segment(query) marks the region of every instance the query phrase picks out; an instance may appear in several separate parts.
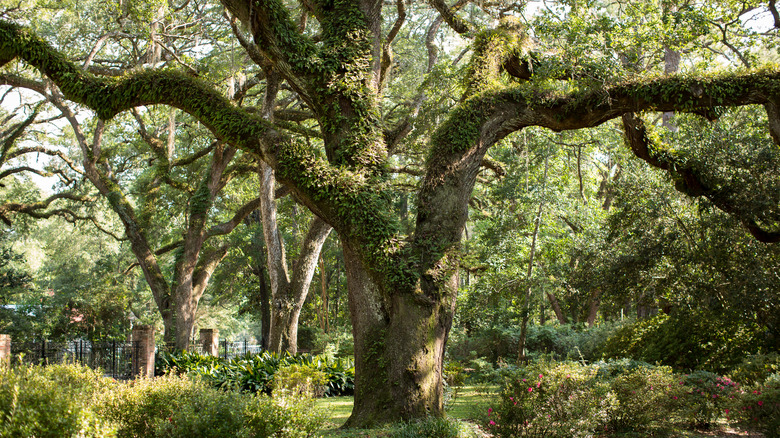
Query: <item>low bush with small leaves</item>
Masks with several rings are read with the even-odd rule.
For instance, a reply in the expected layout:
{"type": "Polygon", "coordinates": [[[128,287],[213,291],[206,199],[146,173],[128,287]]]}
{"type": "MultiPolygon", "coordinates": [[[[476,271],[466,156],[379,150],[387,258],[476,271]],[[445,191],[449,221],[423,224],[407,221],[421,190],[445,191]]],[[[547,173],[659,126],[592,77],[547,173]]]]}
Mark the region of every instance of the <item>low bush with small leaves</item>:
{"type": "Polygon", "coordinates": [[[780,353],[773,352],[766,354],[756,354],[746,356],[743,360],[730,374],[731,379],[743,385],[751,385],[765,381],[771,374],[780,373],[780,353]]]}
{"type": "Polygon", "coordinates": [[[742,388],[731,404],[726,412],[729,422],[750,429],[757,429],[764,433],[766,438],[780,438],[780,373],[776,373],[767,377],[764,382],[742,388]]]}
{"type": "Polygon", "coordinates": [[[660,427],[670,419],[672,415],[682,407],[686,389],[678,384],[678,379],[670,367],[643,366],[634,368],[625,368],[623,372],[611,376],[607,379],[610,392],[615,398],[615,402],[612,406],[609,414],[608,427],[612,430],[620,432],[628,431],[647,430],[656,426],[660,427]]]}
{"type": "Polygon", "coordinates": [[[47,367],[29,366],[8,367],[0,366],[0,437],[35,437],[44,438],[79,437],[83,438],[113,436],[114,431],[109,422],[97,415],[93,409],[96,397],[102,392],[113,388],[116,384],[110,379],[103,378],[100,373],[78,365],[52,365],[47,367]]]}
{"type": "Polygon", "coordinates": [[[725,412],[726,407],[737,394],[738,384],[729,379],[710,372],[698,370],[683,376],[679,383],[688,388],[682,408],[681,413],[688,422],[698,427],[708,427],[714,424],[725,412]]]}
{"type": "Polygon", "coordinates": [[[485,427],[497,437],[582,437],[591,436],[607,422],[608,415],[614,403],[614,398],[608,396],[608,386],[595,378],[595,369],[575,362],[550,363],[542,362],[533,364],[517,373],[508,379],[501,394],[500,403],[488,410],[485,427]]]}
{"type": "Polygon", "coordinates": [[[274,396],[285,395],[299,397],[310,398],[321,397],[325,391],[325,384],[328,382],[327,375],[323,372],[306,365],[291,364],[280,367],[273,376],[273,392],[274,396]]]}
{"type": "Polygon", "coordinates": [[[390,434],[390,438],[429,438],[433,437],[440,438],[475,438],[479,436],[475,430],[475,426],[454,419],[430,417],[425,419],[403,423],[399,426],[390,434]]]}
{"type": "Polygon", "coordinates": [[[0,437],[73,438],[117,437],[122,438],[209,438],[213,437],[264,438],[301,438],[314,436],[324,422],[324,417],[307,401],[270,397],[217,389],[200,379],[183,376],[171,375],[150,379],[139,379],[123,383],[102,377],[100,372],[78,365],[53,365],[45,367],[33,366],[0,367],[0,437]]]}
{"type": "Polygon", "coordinates": [[[312,436],[325,420],[308,402],[291,400],[286,398],[272,399],[266,396],[221,390],[210,386],[201,379],[185,376],[168,375],[151,380],[141,379],[122,385],[102,399],[100,413],[115,424],[119,438],[163,437],[172,438],[212,437],[216,438],[225,436],[295,438],[312,436]]]}

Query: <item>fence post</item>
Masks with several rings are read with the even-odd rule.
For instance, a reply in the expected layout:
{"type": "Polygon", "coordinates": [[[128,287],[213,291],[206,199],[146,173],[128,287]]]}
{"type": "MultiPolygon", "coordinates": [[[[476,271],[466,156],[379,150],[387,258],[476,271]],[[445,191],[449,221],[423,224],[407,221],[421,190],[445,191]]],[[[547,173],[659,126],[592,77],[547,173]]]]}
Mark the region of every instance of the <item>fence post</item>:
{"type": "Polygon", "coordinates": [[[200,329],[199,333],[203,354],[209,356],[218,356],[218,350],[219,346],[218,339],[218,329],[200,329]]]}
{"type": "Polygon", "coordinates": [[[0,334],[0,366],[6,365],[10,365],[11,357],[11,336],[7,334],[0,334]]]}
{"type": "Polygon", "coordinates": [[[139,325],[133,327],[132,336],[133,354],[132,363],[132,374],[136,377],[154,377],[154,372],[155,352],[154,327],[150,325],[139,325]]]}

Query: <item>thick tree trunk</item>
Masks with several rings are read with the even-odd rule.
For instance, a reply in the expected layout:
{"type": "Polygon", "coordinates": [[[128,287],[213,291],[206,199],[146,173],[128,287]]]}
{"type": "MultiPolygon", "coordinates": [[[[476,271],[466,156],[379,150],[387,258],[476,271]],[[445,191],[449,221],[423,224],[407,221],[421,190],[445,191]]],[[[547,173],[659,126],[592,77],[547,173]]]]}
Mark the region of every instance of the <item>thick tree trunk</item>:
{"type": "MultiPolygon", "coordinates": [[[[273,352],[280,353],[288,348],[289,344],[289,328],[292,311],[292,303],[288,300],[276,297],[272,299],[270,316],[269,337],[269,344],[268,349],[273,352]]],[[[273,295],[281,294],[285,296],[289,294],[282,291],[276,290],[273,295]]]]}
{"type": "MultiPolygon", "coordinates": [[[[348,284],[350,312],[353,325],[356,367],[355,401],[352,414],[344,427],[368,427],[374,424],[400,420],[443,415],[443,389],[442,376],[444,349],[454,314],[455,296],[442,290],[441,298],[433,301],[422,294],[393,294],[389,300],[364,267],[355,251],[345,241],[343,245],[348,284]]],[[[458,276],[452,276],[443,288],[451,291],[456,289],[458,276]]]]}

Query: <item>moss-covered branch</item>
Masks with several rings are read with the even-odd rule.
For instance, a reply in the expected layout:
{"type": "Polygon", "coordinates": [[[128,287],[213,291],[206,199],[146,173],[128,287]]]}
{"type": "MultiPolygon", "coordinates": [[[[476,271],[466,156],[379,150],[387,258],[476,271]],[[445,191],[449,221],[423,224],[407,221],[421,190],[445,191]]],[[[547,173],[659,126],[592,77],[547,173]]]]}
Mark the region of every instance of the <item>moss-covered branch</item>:
{"type": "Polygon", "coordinates": [[[234,106],[207,83],[179,72],[167,70],[154,70],[142,71],[115,78],[99,78],[82,70],[29,30],[12,23],[0,21],[0,64],[5,64],[16,58],[20,58],[56,83],[68,99],[93,109],[101,119],[110,119],[117,114],[137,106],[156,104],[166,104],[180,109],[192,115],[203,123],[223,140],[261,154],[258,141],[270,127],[267,123],[234,106]]]}
{"type": "MultiPolygon", "coordinates": [[[[664,148],[657,144],[652,140],[642,119],[633,113],[628,113],[621,116],[628,145],[636,156],[654,167],[668,171],[675,181],[675,185],[678,190],[692,197],[705,197],[722,210],[738,218],[749,232],[759,241],[769,243],[780,242],[780,231],[768,230],[760,225],[754,213],[750,211],[748,206],[735,199],[732,187],[715,187],[708,183],[698,170],[676,158],[671,154],[662,152],[664,148]]],[[[777,217],[771,211],[764,216],[777,217]]],[[[775,219],[773,225],[778,225],[775,219]]]]}
{"type": "MultiPolygon", "coordinates": [[[[655,78],[568,93],[541,92],[529,84],[500,91],[489,91],[471,97],[450,112],[448,119],[440,125],[432,136],[427,168],[418,200],[418,219],[415,239],[417,252],[429,254],[421,258],[423,272],[433,269],[435,263],[441,263],[441,257],[453,249],[459,241],[467,216],[467,203],[481,162],[488,148],[509,134],[530,126],[538,126],[558,131],[593,127],[627,113],[647,110],[689,112],[710,118],[718,112],[716,108],[758,104],[773,108],[770,104],[780,99],[780,71],[762,70],[705,77],[678,76],[655,78]]],[[[749,230],[763,241],[771,236],[762,236],[756,224],[743,219],[749,230]]]]}

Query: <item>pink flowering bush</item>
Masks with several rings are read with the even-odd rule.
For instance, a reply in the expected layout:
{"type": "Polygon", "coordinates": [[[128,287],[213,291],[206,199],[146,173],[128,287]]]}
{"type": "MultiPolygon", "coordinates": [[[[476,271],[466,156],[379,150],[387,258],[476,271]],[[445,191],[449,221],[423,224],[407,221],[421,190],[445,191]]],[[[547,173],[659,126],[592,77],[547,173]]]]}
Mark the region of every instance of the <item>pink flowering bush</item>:
{"type": "Polygon", "coordinates": [[[683,418],[693,425],[699,427],[709,427],[721,417],[733,399],[737,396],[739,384],[729,379],[706,371],[696,371],[683,376],[681,382],[687,388],[681,412],[683,418]]]}
{"type": "Polygon", "coordinates": [[[727,417],[730,423],[738,425],[748,429],[756,429],[764,433],[766,438],[780,438],[780,373],[771,374],[763,383],[757,384],[742,388],[728,408],[727,417]]]}
{"type": "Polygon", "coordinates": [[[571,362],[560,363],[537,363],[521,370],[507,380],[498,404],[488,410],[485,421],[486,428],[496,437],[582,437],[591,436],[606,423],[608,413],[613,399],[607,395],[607,386],[595,379],[595,369],[571,362]]]}

